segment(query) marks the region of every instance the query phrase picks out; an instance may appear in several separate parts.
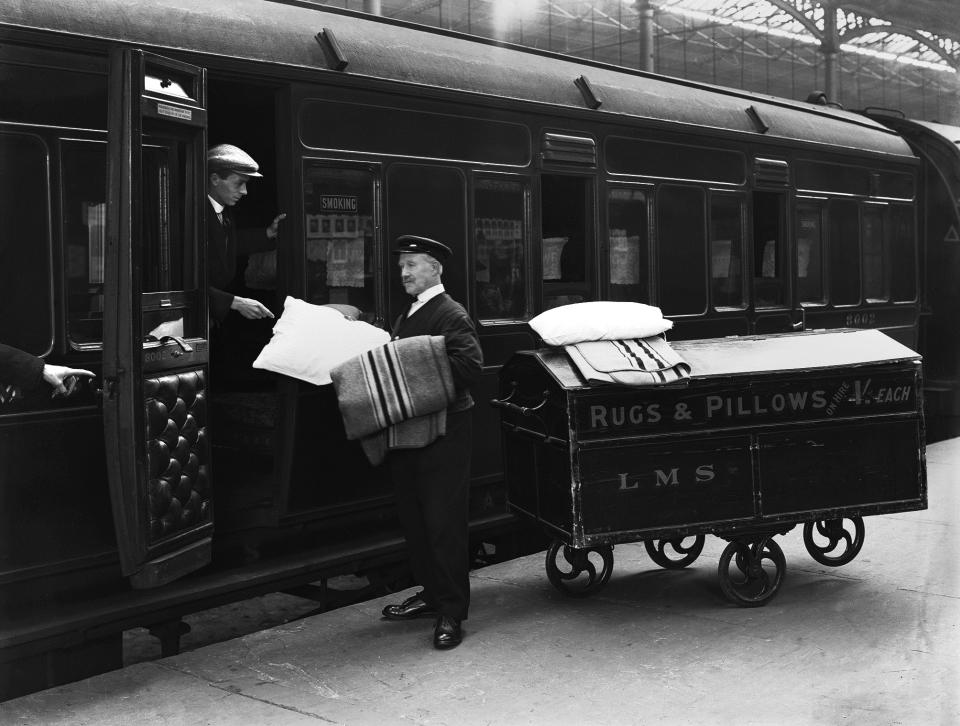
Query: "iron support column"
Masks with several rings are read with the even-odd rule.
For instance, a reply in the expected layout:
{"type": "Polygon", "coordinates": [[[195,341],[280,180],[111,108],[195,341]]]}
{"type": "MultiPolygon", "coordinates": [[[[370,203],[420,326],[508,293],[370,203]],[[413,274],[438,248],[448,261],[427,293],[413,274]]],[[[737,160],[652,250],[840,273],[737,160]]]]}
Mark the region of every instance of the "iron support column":
{"type": "Polygon", "coordinates": [[[635,0],[635,6],[638,14],[639,70],[655,72],[654,23],[654,9],[649,0],[635,0]]]}
{"type": "Polygon", "coordinates": [[[836,8],[833,3],[824,3],[824,33],[820,48],[824,58],[824,91],[829,102],[839,102],[839,59],[840,39],[837,25],[836,8]]]}

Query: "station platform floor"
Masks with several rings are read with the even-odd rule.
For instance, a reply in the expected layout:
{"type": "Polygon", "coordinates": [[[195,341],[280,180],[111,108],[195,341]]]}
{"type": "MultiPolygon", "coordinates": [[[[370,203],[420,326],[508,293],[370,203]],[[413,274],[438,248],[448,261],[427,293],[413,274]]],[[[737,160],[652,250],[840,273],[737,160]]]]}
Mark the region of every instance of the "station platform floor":
{"type": "Polygon", "coordinates": [[[716,571],[724,541],[710,537],[700,558],[684,571],[663,571],[648,558],[641,543],[616,546],[613,575],[604,589],[588,598],[572,599],[556,591],[546,577],[542,555],[532,555],[472,572],[472,608],[461,647],[445,652],[431,648],[432,621],[390,622],[380,619],[382,606],[411,594],[414,590],[332,611],[165,659],[142,663],[0,704],[0,724],[91,726],[345,724],[491,725],[807,725],[839,724],[949,726],[960,721],[960,438],[928,446],[929,510],[867,517],[865,543],[857,559],[837,569],[821,566],[805,551],[800,527],[777,539],[786,555],[787,574],[779,594],[763,608],[739,608],[723,598],[716,571]]]}

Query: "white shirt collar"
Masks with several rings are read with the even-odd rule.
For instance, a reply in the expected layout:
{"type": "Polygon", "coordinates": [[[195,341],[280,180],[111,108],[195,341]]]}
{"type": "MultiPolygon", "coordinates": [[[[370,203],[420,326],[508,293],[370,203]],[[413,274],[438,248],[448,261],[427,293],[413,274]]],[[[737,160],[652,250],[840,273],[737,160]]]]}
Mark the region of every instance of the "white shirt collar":
{"type": "Polygon", "coordinates": [[[208,195],[208,198],[216,214],[221,215],[226,205],[221,204],[212,197],[213,196],[208,195]]]}
{"type": "Polygon", "coordinates": [[[445,291],[445,289],[442,283],[438,283],[438,284],[420,293],[417,297],[417,302],[421,304],[421,305],[445,291]]]}
{"type": "Polygon", "coordinates": [[[440,283],[420,293],[415,301],[411,305],[407,315],[408,318],[417,311],[431,299],[439,295],[445,291],[443,284],[440,283]]]}

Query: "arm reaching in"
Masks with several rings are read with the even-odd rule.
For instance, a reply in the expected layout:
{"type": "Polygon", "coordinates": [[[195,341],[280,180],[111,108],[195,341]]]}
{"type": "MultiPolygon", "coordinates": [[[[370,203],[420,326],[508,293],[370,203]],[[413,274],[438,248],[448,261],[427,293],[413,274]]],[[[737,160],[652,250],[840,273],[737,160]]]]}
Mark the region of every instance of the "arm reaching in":
{"type": "Polygon", "coordinates": [[[275,317],[269,309],[257,300],[238,296],[234,296],[229,308],[239,312],[244,318],[251,319],[273,318],[275,317]]]}
{"type": "Polygon", "coordinates": [[[92,378],[95,374],[90,371],[83,369],[77,369],[48,363],[44,365],[42,374],[44,381],[50,385],[53,389],[52,398],[60,395],[69,396],[75,391],[79,378],[84,377],[92,378]]]}

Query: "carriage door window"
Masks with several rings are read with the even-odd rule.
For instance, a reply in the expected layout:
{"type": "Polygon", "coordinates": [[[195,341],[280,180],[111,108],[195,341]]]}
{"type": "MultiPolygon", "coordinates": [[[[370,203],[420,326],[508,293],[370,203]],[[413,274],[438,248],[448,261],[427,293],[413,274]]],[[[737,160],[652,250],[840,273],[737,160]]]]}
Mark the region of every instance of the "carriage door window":
{"type": "Polygon", "coordinates": [[[898,205],[890,205],[885,228],[887,232],[887,246],[890,251],[890,297],[893,302],[902,302],[915,301],[917,294],[916,238],[914,231],[914,221],[913,210],[910,206],[898,205]]]}
{"type": "Polygon", "coordinates": [[[825,303],[823,233],[823,207],[815,202],[799,203],[797,211],[796,248],[796,271],[798,296],[800,304],[821,304],[825,303]]]}
{"type": "Polygon", "coordinates": [[[478,317],[482,320],[515,319],[523,317],[527,309],[526,296],[525,214],[527,195],[526,186],[518,182],[480,179],[475,184],[475,215],[474,226],[475,248],[475,271],[478,317]]]}
{"type": "Polygon", "coordinates": [[[39,138],[28,135],[0,133],[0,250],[0,342],[18,347],[36,355],[43,355],[51,351],[53,340],[53,305],[51,283],[48,164],[46,147],[39,138]]]}
{"type": "Polygon", "coordinates": [[[609,191],[608,203],[609,247],[609,300],[650,303],[649,276],[648,210],[649,194],[646,190],[634,188],[614,188],[609,191]]]}
{"type": "Polygon", "coordinates": [[[68,336],[73,347],[99,346],[102,338],[104,263],[104,250],[106,223],[106,145],[100,142],[86,141],[63,141],[61,146],[63,203],[62,216],[66,280],[68,297],[68,336]]]}
{"type": "Polygon", "coordinates": [[[706,271],[706,228],[704,192],[701,188],[664,185],[657,191],[657,227],[659,270],[659,303],[665,315],[699,314],[705,313],[707,302],[706,271]]]}
{"type": "Polygon", "coordinates": [[[375,235],[374,201],[375,175],[368,170],[334,168],[307,160],[304,171],[305,258],[307,300],[314,304],[344,304],[354,306],[370,316],[375,312],[375,285],[374,281],[375,235]]]}
{"type": "Polygon", "coordinates": [[[885,260],[884,247],[885,242],[883,213],[886,205],[868,204],[864,205],[861,224],[862,232],[862,272],[863,296],[866,302],[881,302],[888,300],[884,260],[885,260]]]}
{"type": "Polygon", "coordinates": [[[739,198],[715,194],[711,198],[710,213],[710,246],[712,303],[715,308],[742,308],[744,303],[742,241],[742,217],[743,203],[739,198]]]}
{"type": "Polygon", "coordinates": [[[754,269],[754,307],[777,307],[785,304],[785,285],[787,266],[784,254],[784,195],[779,193],[755,192],[753,213],[754,269]]]}
{"type": "Polygon", "coordinates": [[[831,302],[835,305],[849,305],[858,304],[860,300],[860,263],[859,242],[860,238],[858,205],[855,201],[833,200],[829,208],[830,284],[831,302]]]}
{"type": "Polygon", "coordinates": [[[541,178],[541,217],[543,280],[543,308],[548,309],[561,305],[581,302],[593,299],[591,259],[589,242],[591,233],[592,187],[589,180],[583,177],[544,174],[541,178]]]}
{"type": "MultiPolygon", "coordinates": [[[[451,248],[453,256],[443,267],[442,281],[445,289],[454,299],[466,306],[468,298],[467,292],[466,197],[465,179],[459,169],[435,165],[394,164],[387,174],[387,221],[391,247],[398,236],[407,234],[427,237],[442,242],[451,248]]],[[[401,284],[396,255],[389,258],[388,278],[390,293],[390,314],[388,322],[392,324],[396,317],[410,302],[401,284]]]]}
{"type": "Polygon", "coordinates": [[[160,339],[166,336],[203,337],[206,323],[200,316],[199,288],[194,260],[195,240],[189,231],[190,223],[185,214],[191,203],[187,197],[190,186],[189,173],[183,161],[187,156],[188,140],[172,134],[168,138],[152,140],[146,135],[142,148],[142,202],[141,253],[142,331],[144,336],[160,339]]]}

